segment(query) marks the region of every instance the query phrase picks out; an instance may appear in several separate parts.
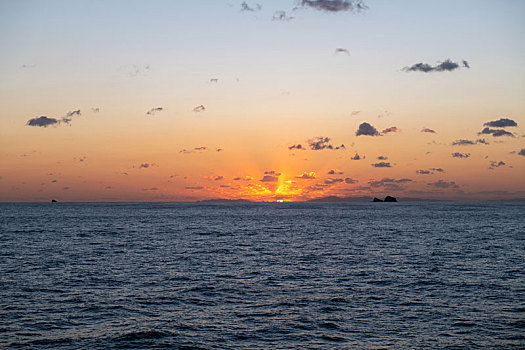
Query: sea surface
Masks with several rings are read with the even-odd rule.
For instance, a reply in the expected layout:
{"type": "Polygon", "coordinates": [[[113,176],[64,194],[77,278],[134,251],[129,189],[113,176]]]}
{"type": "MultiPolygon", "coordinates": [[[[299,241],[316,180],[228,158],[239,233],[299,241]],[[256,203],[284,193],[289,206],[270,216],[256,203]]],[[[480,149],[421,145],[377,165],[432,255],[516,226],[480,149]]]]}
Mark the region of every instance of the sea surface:
{"type": "Polygon", "coordinates": [[[27,204],[0,204],[0,347],[18,349],[101,349],[124,348],[157,349],[510,349],[525,348],[525,203],[488,203],[422,202],[418,203],[168,203],[84,204],[53,203],[27,204]]]}

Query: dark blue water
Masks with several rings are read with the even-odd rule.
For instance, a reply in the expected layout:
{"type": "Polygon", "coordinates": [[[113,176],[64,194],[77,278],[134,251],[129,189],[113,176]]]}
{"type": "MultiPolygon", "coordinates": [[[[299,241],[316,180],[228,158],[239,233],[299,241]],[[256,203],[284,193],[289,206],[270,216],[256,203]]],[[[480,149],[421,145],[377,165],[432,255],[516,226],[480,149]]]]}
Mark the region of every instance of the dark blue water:
{"type": "Polygon", "coordinates": [[[66,349],[89,348],[268,349],[436,348],[525,348],[525,203],[374,203],[308,204],[57,204],[0,204],[0,347],[66,349]]]}

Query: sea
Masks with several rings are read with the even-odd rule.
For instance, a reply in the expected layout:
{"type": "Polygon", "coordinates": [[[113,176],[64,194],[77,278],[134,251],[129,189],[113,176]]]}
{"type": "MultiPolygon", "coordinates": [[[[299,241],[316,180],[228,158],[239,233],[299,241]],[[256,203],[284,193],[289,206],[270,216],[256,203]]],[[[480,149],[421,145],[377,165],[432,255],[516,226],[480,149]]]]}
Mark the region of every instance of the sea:
{"type": "Polygon", "coordinates": [[[399,202],[395,203],[72,203],[0,204],[0,347],[13,349],[441,349],[525,349],[525,202],[399,202]]]}

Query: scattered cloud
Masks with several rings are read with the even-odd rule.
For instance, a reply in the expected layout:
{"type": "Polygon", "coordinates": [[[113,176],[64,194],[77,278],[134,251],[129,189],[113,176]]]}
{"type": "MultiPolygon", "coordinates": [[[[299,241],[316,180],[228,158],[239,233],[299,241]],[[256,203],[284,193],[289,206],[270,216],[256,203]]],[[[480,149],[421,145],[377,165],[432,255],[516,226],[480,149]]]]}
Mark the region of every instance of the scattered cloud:
{"type": "MultiPolygon", "coordinates": [[[[408,72],[416,71],[428,73],[429,72],[434,72],[453,71],[460,68],[460,64],[454,62],[449,59],[447,59],[434,66],[424,63],[417,63],[409,67],[405,67],[401,70],[408,72]]],[[[468,62],[463,61],[463,67],[469,68],[468,62]]]]}
{"type": "Polygon", "coordinates": [[[262,9],[262,6],[259,4],[255,4],[255,6],[254,7],[250,7],[246,2],[242,2],[241,5],[241,12],[250,12],[257,11],[262,9]]]}
{"type": "Polygon", "coordinates": [[[388,157],[386,156],[381,156],[383,155],[379,156],[376,158],[379,160],[388,160],[388,157]]]}
{"type": "Polygon", "coordinates": [[[202,147],[197,147],[193,149],[196,151],[203,151],[207,150],[207,147],[205,146],[200,146],[202,147]]]}
{"type": "Polygon", "coordinates": [[[214,179],[214,181],[219,181],[224,179],[224,177],[219,175],[220,176],[216,176],[214,179]]]}
{"type": "Polygon", "coordinates": [[[221,152],[224,150],[222,148],[218,148],[217,147],[216,152],[221,152]]]}
{"type": "Polygon", "coordinates": [[[330,178],[326,180],[325,179],[324,184],[328,185],[337,184],[335,183],[340,183],[344,182],[344,180],[340,178],[330,178]]]}
{"type": "Polygon", "coordinates": [[[358,12],[363,10],[367,10],[368,8],[362,0],[302,0],[300,4],[304,7],[309,7],[320,11],[331,12],[336,12],[353,11],[358,12]]]}
{"type": "Polygon", "coordinates": [[[413,180],[412,179],[404,178],[398,179],[386,178],[382,178],[384,179],[373,181],[369,181],[369,185],[372,187],[382,187],[387,186],[393,184],[400,184],[404,183],[413,182],[413,180]]]}
{"type": "Polygon", "coordinates": [[[474,141],[465,139],[455,140],[451,145],[454,146],[459,146],[470,145],[483,144],[488,145],[489,143],[484,139],[479,139],[474,141]]]}
{"type": "Polygon", "coordinates": [[[335,51],[336,54],[343,53],[347,55],[350,55],[350,52],[345,48],[336,48],[335,51]]]}
{"type": "Polygon", "coordinates": [[[356,132],[356,136],[362,136],[360,135],[371,136],[380,136],[380,135],[376,128],[374,127],[370,124],[366,122],[364,122],[360,124],[358,129],[356,132]]]}
{"type": "Polygon", "coordinates": [[[250,176],[245,176],[243,177],[236,177],[232,179],[235,181],[252,181],[254,178],[250,176]]]}
{"type": "Polygon", "coordinates": [[[185,189],[190,190],[201,190],[204,188],[201,186],[186,186],[185,189]]]}
{"type": "Polygon", "coordinates": [[[100,108],[98,107],[92,107],[91,110],[93,113],[96,113],[100,112],[100,108]]]}
{"type": "Polygon", "coordinates": [[[427,183],[427,186],[431,186],[433,187],[445,189],[446,188],[459,188],[459,186],[452,181],[451,182],[447,182],[442,180],[439,180],[433,183],[427,183]]]}
{"type": "Polygon", "coordinates": [[[378,163],[374,163],[370,165],[377,168],[388,168],[392,167],[390,163],[391,162],[380,162],[378,163]]]}
{"type": "Polygon", "coordinates": [[[434,173],[429,170],[416,170],[416,174],[423,175],[429,175],[434,173]]]}
{"type": "Polygon", "coordinates": [[[272,20],[277,21],[289,21],[293,19],[294,19],[294,17],[288,16],[285,11],[276,11],[273,16],[272,19],[272,20]]]}
{"type": "Polygon", "coordinates": [[[493,127],[503,128],[508,127],[517,127],[518,125],[515,121],[507,118],[502,118],[500,119],[495,121],[491,121],[484,123],[484,126],[493,127]]]}
{"type": "Polygon", "coordinates": [[[344,179],[345,183],[349,184],[353,184],[359,182],[358,180],[352,179],[348,177],[344,179]]]}
{"type": "Polygon", "coordinates": [[[271,171],[265,171],[264,174],[267,175],[271,175],[280,176],[281,174],[282,173],[273,170],[271,171]]]}
{"type": "Polygon", "coordinates": [[[314,172],[305,172],[301,175],[297,176],[295,176],[295,178],[302,179],[315,179],[316,177],[316,173],[314,172]]]}
{"type": "Polygon", "coordinates": [[[41,117],[31,119],[28,121],[26,125],[30,126],[43,127],[47,127],[51,125],[55,125],[59,123],[57,119],[53,118],[49,118],[46,116],[39,116],[41,117]]]}
{"type": "Polygon", "coordinates": [[[193,109],[194,112],[199,113],[204,111],[207,109],[203,106],[205,105],[200,105],[194,108],[193,109]]]}
{"type": "Polygon", "coordinates": [[[383,130],[382,133],[382,134],[393,133],[391,132],[395,133],[401,131],[401,130],[394,126],[383,130]]]}
{"type": "Polygon", "coordinates": [[[308,143],[311,150],[321,150],[325,149],[334,150],[345,149],[344,143],[339,146],[333,146],[330,142],[330,138],[326,137],[316,137],[316,138],[308,140],[308,143]]]}
{"type": "Polygon", "coordinates": [[[464,153],[454,152],[456,153],[452,153],[452,157],[457,158],[468,158],[470,157],[470,153],[464,153]]]}
{"type": "Polygon", "coordinates": [[[523,156],[525,156],[525,148],[524,148],[520,150],[517,154],[523,156]]]}
{"type": "Polygon", "coordinates": [[[80,110],[71,111],[66,113],[66,117],[69,118],[70,118],[76,115],[79,116],[81,116],[81,110],[79,109],[80,110]]]}
{"type": "Polygon", "coordinates": [[[365,156],[361,157],[357,152],[353,157],[349,158],[352,160],[358,160],[365,159],[365,156]]]}
{"type": "Polygon", "coordinates": [[[488,169],[492,170],[499,167],[507,165],[505,162],[501,161],[490,161],[490,165],[488,169]]]}
{"type": "Polygon", "coordinates": [[[210,83],[218,83],[219,79],[217,78],[211,78],[210,81],[210,83]]]}
{"type": "Polygon", "coordinates": [[[148,163],[143,163],[139,165],[139,169],[143,168],[146,169],[152,166],[152,164],[148,163]]]}
{"type": "Polygon", "coordinates": [[[491,135],[495,137],[506,136],[514,137],[514,133],[513,135],[512,133],[502,129],[492,129],[487,127],[482,130],[482,131],[478,133],[479,135],[486,134],[491,135]]]}
{"type": "Polygon", "coordinates": [[[305,150],[307,149],[300,144],[296,144],[294,145],[288,146],[288,149],[291,150],[296,149],[301,150],[305,150]]]}
{"type": "Polygon", "coordinates": [[[146,114],[149,115],[153,116],[154,115],[158,112],[160,112],[164,110],[162,107],[155,107],[157,108],[153,108],[149,110],[146,114]]]}
{"type": "Polygon", "coordinates": [[[424,128],[420,131],[426,133],[435,133],[437,132],[429,128],[424,128]]]}
{"type": "Polygon", "coordinates": [[[345,173],[341,171],[331,170],[327,173],[330,175],[341,175],[345,173]]]}
{"type": "Polygon", "coordinates": [[[208,148],[205,146],[199,146],[201,147],[196,147],[191,150],[183,149],[179,151],[179,153],[188,154],[194,153],[195,152],[199,152],[206,151],[208,148]]]}
{"type": "Polygon", "coordinates": [[[279,178],[278,177],[278,176],[265,175],[261,180],[258,181],[263,182],[277,182],[279,178]]]}
{"type": "Polygon", "coordinates": [[[469,68],[470,68],[470,67],[469,63],[465,60],[462,60],[462,63],[464,67],[469,68]]]}

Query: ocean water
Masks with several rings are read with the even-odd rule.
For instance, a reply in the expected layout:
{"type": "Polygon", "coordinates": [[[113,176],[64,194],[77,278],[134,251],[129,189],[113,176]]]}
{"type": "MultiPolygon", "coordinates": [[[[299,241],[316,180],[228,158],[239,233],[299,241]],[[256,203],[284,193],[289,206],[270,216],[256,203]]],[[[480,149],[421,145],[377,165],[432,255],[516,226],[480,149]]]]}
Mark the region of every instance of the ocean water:
{"type": "Polygon", "coordinates": [[[180,349],[451,349],[525,348],[525,203],[448,203],[361,203],[205,204],[201,203],[109,204],[0,204],[0,347],[27,349],[171,348],[180,349]]]}

